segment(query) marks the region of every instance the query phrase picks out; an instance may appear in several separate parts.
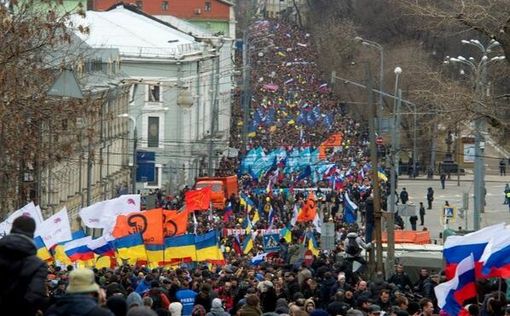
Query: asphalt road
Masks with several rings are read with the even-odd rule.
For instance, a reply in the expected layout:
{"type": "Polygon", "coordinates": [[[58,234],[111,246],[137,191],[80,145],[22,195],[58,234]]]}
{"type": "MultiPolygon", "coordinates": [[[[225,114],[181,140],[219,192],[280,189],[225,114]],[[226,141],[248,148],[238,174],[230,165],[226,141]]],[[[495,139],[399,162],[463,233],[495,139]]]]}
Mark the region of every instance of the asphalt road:
{"type": "MultiPolygon", "coordinates": [[[[464,191],[470,194],[467,216],[462,219],[458,217],[454,221],[450,221],[449,228],[456,229],[460,227],[469,229],[473,229],[473,185],[472,176],[461,177],[460,186],[457,185],[457,178],[453,176],[451,179],[446,181],[446,186],[444,190],[441,187],[439,180],[431,180],[421,179],[409,180],[405,176],[401,176],[398,184],[398,190],[399,194],[404,186],[409,193],[410,201],[418,205],[422,201],[427,208],[426,193],[428,187],[432,187],[434,191],[434,201],[431,210],[426,210],[425,223],[424,227],[418,225],[417,229],[422,230],[425,226],[431,233],[431,239],[439,244],[443,242],[438,235],[444,230],[444,226],[441,216],[445,202],[448,201],[451,206],[458,208],[462,206],[462,199],[464,191]]],[[[485,213],[482,214],[481,218],[480,227],[483,227],[502,222],[510,223],[510,213],[508,205],[503,205],[505,184],[510,182],[510,176],[503,177],[497,176],[486,176],[486,186],[487,192],[485,213]]],[[[404,217],[405,226],[406,230],[411,228],[408,217],[404,217]]]]}

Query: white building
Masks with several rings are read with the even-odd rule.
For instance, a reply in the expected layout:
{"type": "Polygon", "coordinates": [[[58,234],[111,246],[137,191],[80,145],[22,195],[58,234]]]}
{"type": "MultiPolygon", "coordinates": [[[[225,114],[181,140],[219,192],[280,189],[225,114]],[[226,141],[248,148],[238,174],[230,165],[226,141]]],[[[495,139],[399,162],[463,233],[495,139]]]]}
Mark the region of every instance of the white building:
{"type": "Polygon", "coordinates": [[[133,140],[134,130],[131,120],[136,123],[137,139],[137,149],[156,153],[154,181],[138,182],[135,189],[143,191],[158,188],[175,191],[194,182],[194,178],[210,167],[206,164],[211,160],[211,169],[217,164],[218,154],[227,149],[230,126],[230,97],[232,66],[232,52],[230,42],[220,38],[199,37],[191,35],[170,24],[148,15],[131,6],[119,5],[106,12],[87,11],[85,18],[74,16],[73,21],[74,26],[80,25],[89,27],[89,34],[77,34],[89,45],[96,48],[119,48],[121,70],[127,74],[126,81],[132,83],[129,111],[130,120],[126,119],[124,124],[129,124],[131,131],[129,138],[133,140]]]}

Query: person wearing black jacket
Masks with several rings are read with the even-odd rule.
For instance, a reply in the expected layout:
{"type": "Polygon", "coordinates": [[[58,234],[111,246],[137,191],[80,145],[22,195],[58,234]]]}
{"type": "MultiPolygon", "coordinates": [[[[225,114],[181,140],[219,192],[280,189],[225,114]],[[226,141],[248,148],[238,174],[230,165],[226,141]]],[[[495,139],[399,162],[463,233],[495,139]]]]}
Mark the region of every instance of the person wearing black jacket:
{"type": "Polygon", "coordinates": [[[0,284],[2,284],[0,291],[0,311],[11,311],[20,316],[31,315],[35,315],[37,311],[43,311],[48,303],[49,299],[47,294],[46,281],[48,270],[46,263],[36,256],[37,250],[33,240],[36,224],[33,218],[26,216],[22,216],[15,219],[11,229],[10,234],[0,240],[0,284]]]}
{"type": "Polygon", "coordinates": [[[93,270],[80,268],[71,272],[69,276],[69,284],[66,290],[66,295],[58,299],[56,303],[49,308],[44,315],[47,316],[73,315],[78,316],[115,316],[109,309],[107,309],[100,306],[106,304],[106,294],[104,290],[100,289],[99,285],[95,282],[93,270]]]}
{"type": "Polygon", "coordinates": [[[403,265],[401,264],[397,264],[396,268],[396,272],[392,275],[388,281],[389,283],[393,283],[394,284],[398,287],[400,291],[412,290],[413,286],[409,277],[404,271],[403,265]]]}

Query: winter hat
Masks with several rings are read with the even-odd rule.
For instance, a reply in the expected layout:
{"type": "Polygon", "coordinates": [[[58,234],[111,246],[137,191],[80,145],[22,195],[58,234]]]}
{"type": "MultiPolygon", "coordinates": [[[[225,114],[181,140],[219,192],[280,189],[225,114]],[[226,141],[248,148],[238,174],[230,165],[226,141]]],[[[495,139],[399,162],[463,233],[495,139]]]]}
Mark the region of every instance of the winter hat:
{"type": "MultiPolygon", "coordinates": [[[[309,304],[313,305],[314,309],[315,307],[315,303],[313,299],[309,298],[310,299],[305,300],[305,305],[304,303],[305,308],[306,310],[306,308],[309,304]]],[[[317,316],[319,316],[318,314],[317,316]]]]}
{"type": "Polygon", "coordinates": [[[25,217],[24,215],[17,218],[13,221],[12,226],[10,233],[13,233],[22,234],[30,238],[34,238],[34,233],[36,229],[36,225],[35,221],[32,217],[26,216],[25,217]]]}
{"type": "Polygon", "coordinates": [[[72,271],[69,275],[69,284],[67,288],[66,293],[72,294],[75,293],[90,293],[99,291],[99,285],[95,281],[95,277],[93,271],[89,269],[81,268],[72,271]]]}
{"type": "Polygon", "coordinates": [[[206,311],[203,305],[198,304],[194,306],[192,312],[192,316],[204,316],[206,315],[206,311]]]}
{"type": "Polygon", "coordinates": [[[276,307],[275,312],[281,315],[284,314],[289,314],[289,310],[288,303],[285,298],[279,298],[276,303],[276,307]]]}
{"type": "Polygon", "coordinates": [[[114,295],[109,298],[106,303],[107,307],[112,311],[115,316],[122,316],[126,315],[128,307],[127,306],[126,299],[121,295],[114,295]]]}
{"type": "Polygon", "coordinates": [[[126,301],[128,308],[130,308],[134,306],[143,306],[143,301],[141,296],[136,292],[131,292],[127,297],[126,301]]]}
{"type": "Polygon", "coordinates": [[[223,307],[222,302],[220,298],[214,298],[212,301],[212,303],[211,307],[214,308],[221,308],[223,307]]]}
{"type": "Polygon", "coordinates": [[[169,305],[169,310],[172,316],[181,316],[182,314],[183,305],[179,302],[174,302],[169,305]]]}
{"type": "Polygon", "coordinates": [[[258,306],[260,301],[259,300],[258,296],[254,294],[253,294],[246,296],[246,304],[252,306],[258,306]]]}

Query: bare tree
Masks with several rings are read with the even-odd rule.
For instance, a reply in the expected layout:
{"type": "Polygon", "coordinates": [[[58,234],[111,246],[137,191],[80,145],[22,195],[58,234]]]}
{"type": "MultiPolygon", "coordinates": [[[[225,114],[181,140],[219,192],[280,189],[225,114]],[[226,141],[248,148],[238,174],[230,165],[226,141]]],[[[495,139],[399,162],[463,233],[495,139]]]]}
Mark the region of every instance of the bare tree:
{"type": "Polygon", "coordinates": [[[65,159],[74,149],[77,140],[63,133],[69,133],[74,118],[97,111],[97,101],[86,99],[81,101],[61,100],[49,97],[46,92],[62,68],[73,68],[75,62],[68,57],[72,35],[68,25],[69,12],[58,13],[59,4],[49,0],[38,1],[27,0],[12,3],[10,9],[0,4],[0,162],[0,213],[7,213],[14,208],[31,200],[37,198],[35,192],[39,189],[32,185],[37,182],[37,172],[50,162],[65,159]]]}
{"type": "Polygon", "coordinates": [[[488,38],[496,40],[501,44],[508,62],[510,62],[510,2],[506,0],[450,0],[446,1],[428,0],[393,0],[393,3],[410,15],[411,15],[421,22],[415,25],[427,30],[443,31],[448,28],[453,26],[465,30],[473,30],[488,38]]]}

